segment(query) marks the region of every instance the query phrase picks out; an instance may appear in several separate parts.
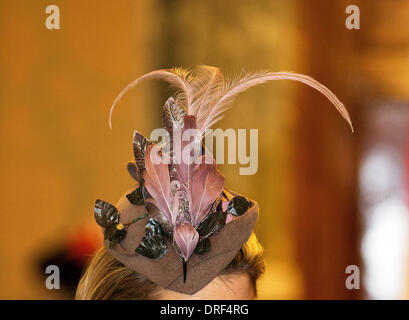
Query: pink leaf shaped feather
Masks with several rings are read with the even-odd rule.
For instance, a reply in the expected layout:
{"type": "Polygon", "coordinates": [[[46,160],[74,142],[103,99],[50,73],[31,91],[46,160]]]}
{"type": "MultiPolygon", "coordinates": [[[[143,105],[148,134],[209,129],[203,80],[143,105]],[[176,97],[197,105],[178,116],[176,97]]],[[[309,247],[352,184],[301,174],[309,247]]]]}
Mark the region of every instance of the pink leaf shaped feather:
{"type": "Polygon", "coordinates": [[[190,213],[193,226],[198,227],[201,222],[206,218],[209,213],[212,203],[221,195],[224,185],[224,178],[216,168],[213,157],[213,163],[208,163],[207,157],[212,157],[210,154],[202,155],[202,164],[199,164],[195,171],[192,184],[191,193],[191,200],[190,213]]]}
{"type": "Polygon", "coordinates": [[[154,145],[149,145],[146,150],[145,155],[145,170],[143,175],[145,182],[145,186],[148,190],[150,194],[153,198],[155,204],[166,218],[168,222],[174,224],[176,217],[172,213],[172,206],[170,201],[171,193],[171,189],[169,171],[168,165],[163,163],[155,164],[152,160],[152,156],[150,155],[154,152],[157,152],[157,148],[154,147],[154,145]]]}
{"type": "Polygon", "coordinates": [[[179,224],[175,229],[173,235],[174,240],[180,250],[183,257],[186,262],[193,253],[197,245],[199,239],[199,235],[195,228],[190,224],[179,224]]]}

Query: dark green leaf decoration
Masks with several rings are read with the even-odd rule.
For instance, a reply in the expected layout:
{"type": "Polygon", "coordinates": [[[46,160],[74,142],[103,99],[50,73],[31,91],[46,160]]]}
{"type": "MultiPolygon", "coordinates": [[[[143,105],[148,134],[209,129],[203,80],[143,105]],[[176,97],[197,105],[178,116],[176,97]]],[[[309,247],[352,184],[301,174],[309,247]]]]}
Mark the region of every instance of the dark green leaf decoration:
{"type": "Polygon", "coordinates": [[[109,247],[112,248],[126,237],[127,232],[123,225],[119,223],[119,214],[117,209],[112,205],[102,200],[96,200],[94,209],[94,213],[95,219],[98,225],[105,229],[104,232],[104,239],[109,241],[109,247]]]}
{"type": "Polygon", "coordinates": [[[137,166],[136,167],[136,163],[130,162],[127,163],[127,168],[128,172],[134,180],[138,181],[138,183],[141,179],[141,175],[137,166]]]}
{"type": "MultiPolygon", "coordinates": [[[[145,199],[152,198],[152,197],[145,186],[143,185],[141,185],[142,192],[144,200],[145,199]]],[[[141,183],[145,182],[144,181],[142,178],[141,182],[142,181],[141,183]]]]}
{"type": "Polygon", "coordinates": [[[135,162],[138,169],[139,175],[143,175],[142,174],[145,169],[145,160],[144,158],[146,149],[148,145],[152,144],[152,142],[150,141],[142,135],[137,131],[134,131],[133,144],[133,150],[135,158],[135,162]]]}
{"type": "Polygon", "coordinates": [[[219,196],[212,204],[210,210],[210,212],[220,212],[224,211],[222,209],[222,200],[223,200],[222,196],[219,196]]]}
{"type": "Polygon", "coordinates": [[[156,220],[152,218],[147,221],[145,234],[139,246],[135,250],[135,252],[144,256],[151,259],[159,259],[163,257],[167,253],[168,249],[167,245],[168,237],[160,223],[156,220]]]}
{"type": "Polygon", "coordinates": [[[143,202],[145,203],[143,204],[146,209],[148,213],[148,214],[152,215],[154,214],[156,210],[160,210],[151,202],[149,201],[145,201],[147,202],[143,202]]]}
{"type": "Polygon", "coordinates": [[[116,223],[105,228],[104,233],[104,240],[114,239],[113,238],[117,230],[116,225],[116,223]]]}
{"type": "Polygon", "coordinates": [[[114,206],[109,203],[102,200],[96,200],[94,208],[94,215],[95,219],[99,226],[106,228],[110,225],[118,223],[119,219],[119,215],[117,210],[114,206]]]}
{"type": "Polygon", "coordinates": [[[235,196],[235,197],[231,199],[228,205],[227,213],[229,213],[235,216],[239,216],[245,213],[251,207],[252,203],[251,201],[246,198],[242,196],[235,196]]]}
{"type": "Polygon", "coordinates": [[[216,233],[221,230],[224,226],[226,221],[227,212],[216,211],[208,215],[206,219],[202,221],[197,229],[198,232],[200,236],[205,238],[210,236],[214,233],[216,233]]]}
{"type": "Polygon", "coordinates": [[[125,229],[119,229],[117,228],[117,224],[112,224],[105,229],[104,235],[104,239],[110,240],[109,241],[109,246],[111,249],[125,238],[127,234],[127,230],[125,229]]]}
{"type": "Polygon", "coordinates": [[[200,238],[199,242],[198,243],[194,252],[197,254],[203,254],[209,252],[211,248],[211,243],[209,238],[200,238]]]}
{"type": "Polygon", "coordinates": [[[139,187],[132,192],[126,195],[127,199],[134,205],[143,205],[144,201],[144,198],[142,190],[143,187],[139,187]]]}

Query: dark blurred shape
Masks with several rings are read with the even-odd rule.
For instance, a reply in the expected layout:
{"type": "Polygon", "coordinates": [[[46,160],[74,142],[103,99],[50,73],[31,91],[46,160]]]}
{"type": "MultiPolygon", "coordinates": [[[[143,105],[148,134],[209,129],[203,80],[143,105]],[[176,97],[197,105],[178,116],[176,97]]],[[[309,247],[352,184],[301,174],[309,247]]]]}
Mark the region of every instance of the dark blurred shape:
{"type": "Polygon", "coordinates": [[[60,272],[60,286],[61,292],[65,297],[70,299],[74,298],[76,289],[81,276],[92,256],[101,245],[101,240],[94,231],[96,229],[90,229],[87,224],[79,227],[68,235],[67,239],[58,247],[44,253],[39,260],[41,276],[45,279],[49,276],[46,272],[47,266],[54,265],[58,267],[60,272]]]}

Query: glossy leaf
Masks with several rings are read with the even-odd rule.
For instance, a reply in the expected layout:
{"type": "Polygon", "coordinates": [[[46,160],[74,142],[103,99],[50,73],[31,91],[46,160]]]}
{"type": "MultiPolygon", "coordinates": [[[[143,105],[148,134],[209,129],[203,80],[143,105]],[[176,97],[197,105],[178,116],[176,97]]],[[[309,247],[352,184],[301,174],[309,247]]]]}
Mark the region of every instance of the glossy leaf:
{"type": "Polygon", "coordinates": [[[209,252],[211,248],[211,243],[209,238],[200,238],[198,243],[194,252],[197,254],[203,254],[209,252]]]}
{"type": "Polygon", "coordinates": [[[221,230],[224,226],[225,225],[227,212],[223,212],[217,211],[208,215],[208,217],[204,220],[201,223],[197,229],[198,232],[201,237],[208,237],[215,233],[216,233],[221,230]]]}
{"type": "Polygon", "coordinates": [[[109,240],[109,245],[111,249],[117,244],[123,240],[126,236],[127,234],[127,230],[123,229],[125,230],[117,230],[114,235],[112,239],[109,240]]]}
{"type": "Polygon", "coordinates": [[[125,238],[127,234],[127,230],[125,229],[119,230],[116,228],[116,224],[112,224],[105,229],[104,235],[104,239],[107,239],[109,242],[109,246],[111,249],[125,238]]]}
{"type": "Polygon", "coordinates": [[[143,205],[144,201],[144,198],[142,190],[143,187],[139,187],[132,192],[126,195],[127,199],[134,205],[143,205]]]}
{"type": "Polygon", "coordinates": [[[173,97],[170,97],[165,103],[163,107],[163,114],[162,119],[163,127],[169,131],[170,132],[175,124],[181,127],[183,126],[183,119],[186,114],[186,112],[181,108],[177,105],[173,97]]]}
{"type": "Polygon", "coordinates": [[[109,239],[113,239],[113,237],[116,231],[117,231],[116,226],[116,224],[113,224],[105,228],[104,233],[104,238],[105,240],[109,239]]]}
{"type": "Polygon", "coordinates": [[[145,154],[147,146],[148,146],[153,143],[150,141],[142,135],[137,131],[135,129],[133,139],[133,149],[135,160],[136,165],[138,169],[139,175],[143,175],[142,174],[145,168],[145,154]]]}
{"type": "Polygon", "coordinates": [[[94,215],[95,219],[99,226],[106,228],[110,225],[115,224],[119,221],[119,215],[117,210],[114,206],[109,203],[102,200],[96,200],[94,208],[94,215]]]}
{"type": "Polygon", "coordinates": [[[132,162],[128,162],[127,167],[128,172],[134,180],[139,181],[142,177],[137,166],[136,167],[136,163],[132,162]]]}
{"type": "Polygon", "coordinates": [[[162,120],[164,130],[165,129],[168,131],[169,135],[166,140],[171,156],[173,153],[173,128],[174,126],[180,130],[183,125],[183,119],[186,114],[184,110],[179,107],[176,103],[173,97],[170,97],[166,102],[163,107],[162,120]]]}
{"type": "Polygon", "coordinates": [[[251,207],[252,203],[251,201],[250,201],[246,198],[242,196],[236,196],[232,199],[231,199],[228,205],[227,212],[235,216],[239,216],[245,213],[251,207]]]}
{"type": "Polygon", "coordinates": [[[168,250],[167,246],[168,236],[164,231],[161,225],[157,220],[150,218],[146,224],[145,235],[142,240],[139,246],[135,250],[135,252],[144,256],[151,259],[160,259],[166,254],[168,250]]]}

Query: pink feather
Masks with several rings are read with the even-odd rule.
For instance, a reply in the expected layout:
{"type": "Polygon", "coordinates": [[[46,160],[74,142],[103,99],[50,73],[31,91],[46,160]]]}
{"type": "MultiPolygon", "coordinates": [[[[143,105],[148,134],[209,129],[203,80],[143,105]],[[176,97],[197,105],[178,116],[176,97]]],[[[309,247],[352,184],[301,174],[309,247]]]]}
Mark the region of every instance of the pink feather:
{"type": "Polygon", "coordinates": [[[190,72],[179,68],[175,68],[171,69],[162,69],[153,71],[143,75],[133,81],[124,88],[118,95],[115,99],[111,107],[109,115],[109,125],[112,130],[112,115],[115,107],[118,103],[124,94],[141,82],[145,80],[152,79],[162,79],[178,89],[178,103],[183,104],[189,106],[191,102],[192,98],[192,89],[189,83],[189,78],[190,72]]]}
{"type": "Polygon", "coordinates": [[[199,238],[199,234],[193,226],[189,224],[179,224],[175,229],[173,234],[173,238],[175,242],[180,250],[183,257],[186,262],[193,253],[197,245],[199,238]]]}
{"type": "Polygon", "coordinates": [[[143,80],[150,79],[162,79],[178,90],[176,98],[176,102],[185,110],[188,115],[194,115],[197,119],[197,127],[203,135],[214,124],[222,118],[222,113],[227,110],[229,102],[239,93],[246,90],[251,87],[273,80],[292,80],[301,82],[315,89],[328,98],[342,116],[348,123],[353,131],[352,124],[347,110],[343,104],[336,96],[336,95],[325,86],[314,79],[306,75],[289,72],[261,72],[244,74],[233,81],[229,81],[225,80],[219,68],[207,66],[199,66],[189,70],[185,70],[180,68],[164,69],[153,71],[138,78],[125,87],[116,98],[111,108],[109,116],[109,124],[112,129],[111,119],[113,111],[116,105],[124,94],[143,80]]]}
{"type": "Polygon", "coordinates": [[[191,200],[190,213],[193,226],[198,227],[201,222],[207,217],[212,204],[222,192],[224,185],[224,178],[216,168],[216,164],[207,164],[204,162],[207,155],[203,155],[202,158],[203,163],[197,166],[192,182],[191,193],[191,200]]]}
{"type": "Polygon", "coordinates": [[[220,91],[215,103],[203,107],[206,109],[205,116],[199,117],[197,125],[198,129],[203,133],[221,118],[222,113],[228,109],[227,104],[239,93],[246,90],[251,87],[273,80],[291,80],[301,82],[315,89],[325,96],[335,107],[342,116],[348,123],[353,131],[353,127],[348,112],[343,104],[336,96],[336,95],[325,86],[314,79],[306,75],[289,72],[259,72],[246,74],[230,84],[223,84],[224,90],[220,91]]]}
{"type": "Polygon", "coordinates": [[[153,198],[155,204],[161,212],[166,218],[168,222],[174,224],[176,217],[172,213],[172,206],[170,202],[171,191],[169,171],[168,164],[154,164],[151,158],[151,153],[158,151],[153,145],[149,145],[146,150],[145,155],[145,170],[143,175],[145,182],[145,186],[153,198]]]}

